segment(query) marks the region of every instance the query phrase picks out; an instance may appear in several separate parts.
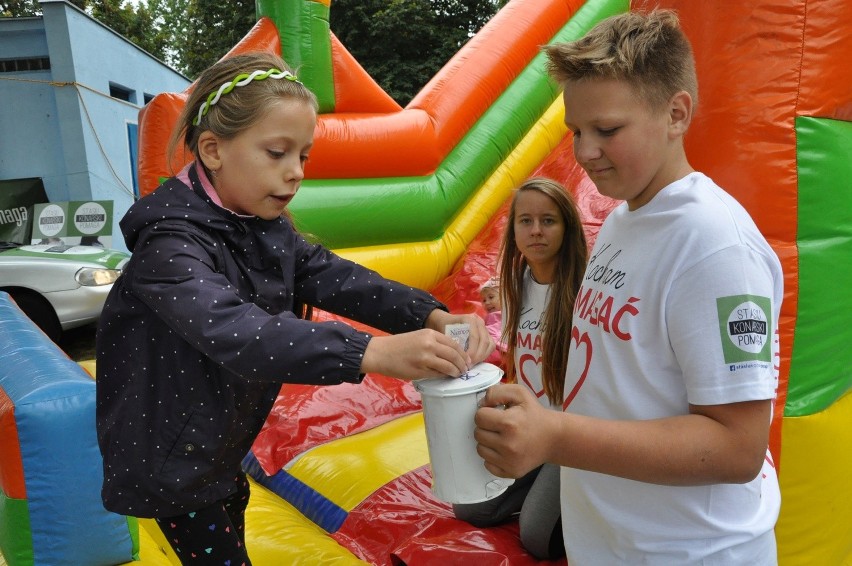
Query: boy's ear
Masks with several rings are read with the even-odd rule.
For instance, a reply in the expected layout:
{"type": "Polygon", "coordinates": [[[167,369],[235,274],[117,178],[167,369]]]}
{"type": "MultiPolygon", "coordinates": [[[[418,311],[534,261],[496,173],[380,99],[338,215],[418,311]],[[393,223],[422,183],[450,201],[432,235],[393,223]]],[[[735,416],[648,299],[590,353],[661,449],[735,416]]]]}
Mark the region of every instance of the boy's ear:
{"type": "Polygon", "coordinates": [[[673,136],[684,136],[691,122],[693,110],[693,104],[691,95],[685,91],[678,91],[671,99],[669,105],[670,131],[673,136]]]}
{"type": "Polygon", "coordinates": [[[217,171],[221,166],[221,159],[219,149],[219,138],[207,129],[200,136],[198,142],[198,157],[209,171],[217,171]]]}

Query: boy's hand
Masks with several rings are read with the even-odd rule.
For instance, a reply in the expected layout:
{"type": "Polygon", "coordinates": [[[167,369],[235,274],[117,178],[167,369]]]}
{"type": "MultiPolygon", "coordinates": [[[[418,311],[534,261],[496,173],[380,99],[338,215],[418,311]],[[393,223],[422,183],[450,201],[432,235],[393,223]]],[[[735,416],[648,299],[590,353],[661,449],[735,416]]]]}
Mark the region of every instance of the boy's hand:
{"type": "Polygon", "coordinates": [[[474,432],[474,437],[478,443],[477,452],[485,461],[485,466],[488,471],[500,477],[518,478],[545,462],[549,439],[540,437],[549,413],[558,414],[544,408],[526,387],[516,384],[498,384],[488,389],[475,415],[476,428],[474,432]]]}
{"type": "Polygon", "coordinates": [[[496,345],[488,332],[483,319],[475,314],[452,314],[440,309],[434,309],[426,319],[425,327],[444,333],[446,324],[467,323],[470,328],[469,345],[466,353],[468,368],[485,360],[494,350],[496,345]]]}

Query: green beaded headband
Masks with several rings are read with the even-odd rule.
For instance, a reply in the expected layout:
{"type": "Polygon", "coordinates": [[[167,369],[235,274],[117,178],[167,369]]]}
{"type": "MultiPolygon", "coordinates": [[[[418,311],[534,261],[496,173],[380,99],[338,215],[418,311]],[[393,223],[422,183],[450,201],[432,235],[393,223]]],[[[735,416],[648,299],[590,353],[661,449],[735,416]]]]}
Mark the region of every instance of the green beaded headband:
{"type": "Polygon", "coordinates": [[[235,87],[244,86],[255,80],[263,80],[268,78],[277,79],[285,79],[302,84],[295,75],[288,71],[283,71],[273,68],[266,71],[257,70],[249,74],[241,74],[236,76],[233,80],[223,84],[215,91],[210,93],[206,100],[199,109],[198,115],[194,118],[192,123],[197,126],[200,122],[203,116],[207,114],[210,108],[216,104],[222,95],[231,92],[235,87]]]}

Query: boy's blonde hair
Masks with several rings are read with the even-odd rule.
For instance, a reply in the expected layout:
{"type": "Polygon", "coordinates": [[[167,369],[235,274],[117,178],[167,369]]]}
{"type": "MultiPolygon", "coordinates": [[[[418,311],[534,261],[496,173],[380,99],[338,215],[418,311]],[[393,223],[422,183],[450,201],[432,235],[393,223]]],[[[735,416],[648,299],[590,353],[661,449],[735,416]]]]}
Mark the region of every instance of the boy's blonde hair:
{"type": "Polygon", "coordinates": [[[685,91],[691,96],[694,108],[698,101],[698,88],[693,53],[688,39],[680,27],[677,14],[670,10],[655,10],[648,13],[630,12],[606,18],[594,26],[585,36],[578,40],[543,47],[548,59],[546,67],[549,74],[563,89],[566,83],[592,79],[613,79],[629,83],[641,99],[653,109],[662,109],[676,92],[685,91]]]}

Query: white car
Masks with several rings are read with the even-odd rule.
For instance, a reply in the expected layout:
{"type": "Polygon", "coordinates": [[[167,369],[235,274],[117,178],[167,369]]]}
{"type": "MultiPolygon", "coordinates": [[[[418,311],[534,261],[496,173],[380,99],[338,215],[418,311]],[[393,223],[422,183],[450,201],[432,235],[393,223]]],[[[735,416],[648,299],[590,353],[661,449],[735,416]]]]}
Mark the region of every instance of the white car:
{"type": "Polygon", "coordinates": [[[25,314],[33,320],[52,341],[58,341],[63,331],[95,322],[99,318],[107,296],[129,258],[129,253],[96,246],[56,244],[25,245],[0,242],[0,290],[9,294],[25,314]]]}

